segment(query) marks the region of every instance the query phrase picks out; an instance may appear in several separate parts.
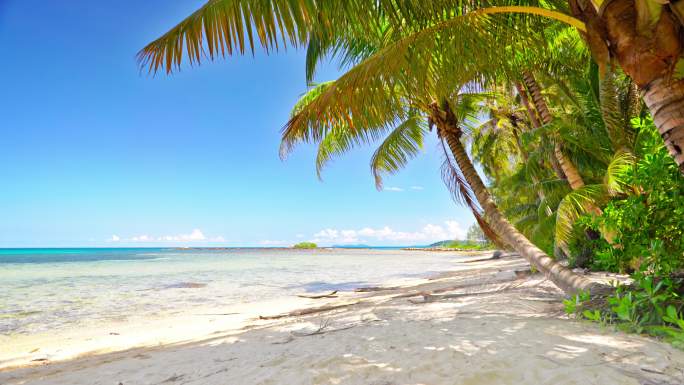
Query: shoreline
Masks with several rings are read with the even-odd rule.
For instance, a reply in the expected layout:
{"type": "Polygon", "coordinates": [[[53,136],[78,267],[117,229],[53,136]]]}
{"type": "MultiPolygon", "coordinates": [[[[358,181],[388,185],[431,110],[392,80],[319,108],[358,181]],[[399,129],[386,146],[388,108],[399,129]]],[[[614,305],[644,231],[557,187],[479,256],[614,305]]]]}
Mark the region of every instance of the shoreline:
{"type": "MultiPolygon", "coordinates": [[[[286,305],[278,300],[249,314],[249,322],[229,328],[223,316],[215,316],[214,321],[195,326],[205,332],[204,336],[160,344],[130,347],[126,350],[89,352],[64,361],[34,362],[29,366],[0,369],[0,383],[7,385],[32,384],[121,384],[159,383],[208,384],[360,384],[411,383],[450,384],[455,382],[466,384],[534,382],[623,384],[684,382],[684,353],[658,341],[603,329],[597,325],[567,319],[562,310],[562,293],[541,276],[528,274],[529,265],[521,258],[508,256],[500,259],[464,260],[456,263],[458,268],[408,285],[336,293],[332,298],[321,293],[321,298],[297,298],[286,305]]],[[[596,279],[607,280],[615,277],[596,275],[596,279]]]]}
{"type": "MultiPolygon", "coordinates": [[[[116,352],[130,349],[197,341],[208,338],[219,331],[224,332],[236,331],[258,325],[266,319],[275,315],[304,309],[315,308],[323,303],[321,299],[305,298],[305,294],[312,295],[318,294],[302,291],[303,297],[284,293],[277,298],[235,304],[219,307],[195,307],[190,314],[138,315],[128,315],[125,321],[94,321],[88,325],[80,325],[63,329],[56,332],[46,332],[31,334],[0,335],[0,372],[71,360],[90,355],[116,352]]],[[[398,278],[381,281],[374,286],[361,286],[350,289],[340,290],[336,294],[336,300],[352,299],[364,293],[375,293],[379,287],[388,287],[392,289],[417,285],[427,282],[443,273],[426,274],[422,277],[398,278]]],[[[454,263],[459,264],[458,258],[474,256],[487,256],[487,252],[470,253],[451,250],[454,255],[454,263]]],[[[231,248],[184,248],[180,250],[225,250],[231,248]]],[[[333,251],[346,249],[319,248],[314,251],[333,251]]],[[[286,251],[303,251],[291,248],[281,248],[286,251]]],[[[374,250],[370,249],[352,249],[355,251],[374,250]]],[[[193,281],[179,283],[193,285],[193,281]]],[[[191,291],[194,286],[187,286],[191,291]]]]}

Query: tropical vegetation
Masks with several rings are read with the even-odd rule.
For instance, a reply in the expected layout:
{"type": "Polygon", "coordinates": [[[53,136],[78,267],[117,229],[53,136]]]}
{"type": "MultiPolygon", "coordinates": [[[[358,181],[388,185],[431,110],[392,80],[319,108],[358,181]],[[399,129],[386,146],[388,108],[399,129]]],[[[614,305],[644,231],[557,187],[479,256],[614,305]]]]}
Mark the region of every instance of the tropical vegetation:
{"type": "Polygon", "coordinates": [[[316,243],[310,242],[299,242],[293,246],[293,248],[298,249],[314,249],[318,247],[316,243]]]}
{"type": "Polygon", "coordinates": [[[469,240],[453,240],[445,242],[439,246],[440,248],[451,249],[462,251],[471,251],[491,250],[493,246],[489,243],[482,243],[469,240]]]}
{"type": "Polygon", "coordinates": [[[436,135],[444,158],[442,177],[457,202],[469,207],[484,235],[495,245],[515,250],[574,299],[567,302],[568,311],[590,319],[620,323],[631,330],[651,332],[681,342],[684,278],[684,64],[684,3],[649,0],[448,1],[444,0],[212,0],[139,52],[140,65],[152,72],[177,70],[185,59],[192,65],[221,56],[254,52],[258,44],[268,53],[290,45],[306,48],[307,90],[295,106],[283,130],[281,156],[286,157],[300,142],[317,145],[316,167],[319,175],[329,161],[357,146],[371,144],[378,146],[369,164],[379,189],[385,176],[397,172],[422,151],[427,136],[436,135]],[[617,287],[596,283],[573,271],[573,267],[632,274],[634,284],[617,287]],[[344,73],[337,79],[313,83],[319,63],[336,59],[344,73]]]}

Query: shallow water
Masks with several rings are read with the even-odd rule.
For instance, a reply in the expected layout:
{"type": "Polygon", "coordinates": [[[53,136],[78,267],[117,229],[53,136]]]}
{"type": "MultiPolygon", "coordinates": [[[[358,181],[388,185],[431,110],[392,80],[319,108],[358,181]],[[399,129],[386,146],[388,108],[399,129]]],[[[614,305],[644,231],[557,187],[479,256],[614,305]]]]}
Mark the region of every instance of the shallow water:
{"type": "Polygon", "coordinates": [[[357,287],[410,280],[453,269],[458,257],[451,253],[364,249],[306,250],[271,249],[235,249],[213,250],[151,249],[1,249],[0,257],[0,335],[31,334],[83,326],[92,326],[100,322],[125,321],[152,316],[182,314],[195,308],[222,307],[288,296],[307,291],[350,290],[357,287]]]}

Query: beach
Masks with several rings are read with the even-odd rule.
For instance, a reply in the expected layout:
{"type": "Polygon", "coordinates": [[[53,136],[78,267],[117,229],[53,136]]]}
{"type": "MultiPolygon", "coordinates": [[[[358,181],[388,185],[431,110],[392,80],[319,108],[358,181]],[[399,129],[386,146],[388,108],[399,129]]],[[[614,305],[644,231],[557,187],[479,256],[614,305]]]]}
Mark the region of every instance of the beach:
{"type": "Polygon", "coordinates": [[[232,330],[246,325],[265,312],[284,311],[311,306],[317,303],[297,295],[329,291],[351,292],[358,287],[412,285],[434,275],[452,271],[467,254],[455,253],[408,252],[397,249],[319,249],[315,250],[227,248],[193,249],[162,248],[104,249],[0,249],[0,281],[4,285],[0,302],[0,368],[39,362],[64,360],[95,351],[101,352],[201,339],[216,330],[232,330]],[[370,262],[376,265],[372,270],[364,267],[370,262]]]}
{"type": "MultiPolygon", "coordinates": [[[[71,347],[75,356],[27,362],[0,371],[0,384],[12,384],[376,384],[517,384],[521,383],[590,384],[684,384],[684,352],[653,339],[616,332],[611,328],[566,318],[562,305],[563,294],[541,275],[530,273],[528,264],[518,256],[490,259],[488,254],[466,256],[454,254],[451,269],[407,281],[389,281],[376,286],[360,286],[337,291],[301,292],[308,299],[294,295],[288,300],[277,299],[254,307],[246,306],[238,320],[232,314],[189,318],[167,319],[169,324],[147,326],[148,332],[167,328],[163,343],[137,342],[122,328],[105,338],[128,341],[113,348],[76,354],[77,348],[71,347]]],[[[594,279],[607,281],[615,277],[595,274],[594,279]]],[[[110,333],[104,328],[99,334],[110,333]]]]}
{"type": "Polygon", "coordinates": [[[0,385],[684,385],[684,1],[562,1],[520,2],[260,0],[126,1],[121,2],[0,0],[0,40],[7,57],[0,72],[3,94],[0,208],[0,385]]]}

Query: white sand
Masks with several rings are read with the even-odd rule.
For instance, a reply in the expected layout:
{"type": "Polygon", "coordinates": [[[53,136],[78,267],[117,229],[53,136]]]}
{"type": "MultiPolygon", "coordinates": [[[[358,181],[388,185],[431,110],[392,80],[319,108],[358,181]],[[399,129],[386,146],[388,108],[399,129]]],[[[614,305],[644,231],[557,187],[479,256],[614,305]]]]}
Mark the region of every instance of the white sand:
{"type": "MultiPolygon", "coordinates": [[[[263,315],[277,314],[292,305],[323,306],[354,304],[330,311],[273,320],[245,320],[232,324],[217,317],[210,323],[186,321],[187,325],[176,325],[177,341],[184,332],[191,341],[135,348],[124,351],[85,355],[79,358],[58,362],[51,361],[88,350],[76,336],[70,343],[79,346],[62,348],[71,353],[52,357],[48,363],[0,371],[0,384],[105,384],[109,385],[160,384],[358,384],[370,385],[437,384],[684,384],[684,353],[652,339],[619,333],[588,323],[565,319],[560,302],[563,295],[541,276],[517,279],[513,271],[526,269],[526,264],[520,258],[462,264],[461,270],[420,285],[370,293],[342,293],[338,298],[310,300],[299,299],[290,304],[270,307],[263,315]],[[419,292],[434,293],[426,303],[419,292]],[[196,338],[203,328],[205,338],[196,338]],[[237,324],[250,326],[235,330],[237,324]]],[[[137,340],[122,329],[117,337],[135,347],[137,340]]]]}

